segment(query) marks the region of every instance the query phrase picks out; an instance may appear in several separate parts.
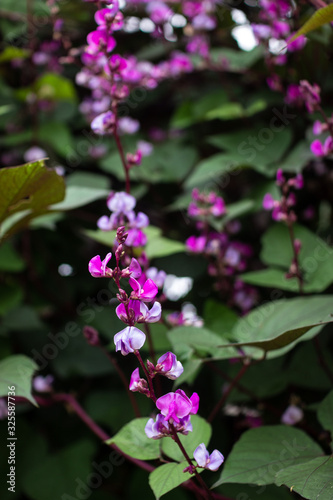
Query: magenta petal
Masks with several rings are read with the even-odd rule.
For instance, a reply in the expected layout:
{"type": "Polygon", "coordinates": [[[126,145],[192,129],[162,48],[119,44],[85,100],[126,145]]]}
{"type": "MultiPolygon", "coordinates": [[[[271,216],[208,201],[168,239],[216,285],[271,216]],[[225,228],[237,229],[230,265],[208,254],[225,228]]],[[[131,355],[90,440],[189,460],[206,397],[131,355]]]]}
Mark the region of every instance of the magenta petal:
{"type": "Polygon", "coordinates": [[[275,201],[270,193],[266,193],[263,199],[263,208],[267,210],[270,210],[274,208],[274,203],[275,201]]]}
{"type": "Polygon", "coordinates": [[[129,386],[129,389],[134,392],[136,391],[138,387],[138,383],[140,379],[139,370],[139,368],[136,368],[132,373],[129,386]]]}
{"type": "Polygon", "coordinates": [[[131,261],[129,268],[130,274],[131,272],[131,277],[133,277],[135,279],[140,277],[142,273],[141,267],[137,260],[134,258],[132,258],[131,261]]]}
{"type": "Polygon", "coordinates": [[[198,411],[199,405],[199,401],[200,399],[197,393],[193,393],[193,394],[190,399],[192,403],[193,406],[191,412],[192,414],[196,414],[198,411]]]}
{"type": "Polygon", "coordinates": [[[158,288],[154,282],[150,279],[148,279],[145,283],[142,289],[141,296],[142,300],[149,301],[153,299],[156,295],[158,292],[158,288]]]}
{"type": "Polygon", "coordinates": [[[319,139],[315,139],[311,144],[310,148],[312,152],[314,155],[319,157],[324,155],[324,152],[323,147],[319,139]]]}

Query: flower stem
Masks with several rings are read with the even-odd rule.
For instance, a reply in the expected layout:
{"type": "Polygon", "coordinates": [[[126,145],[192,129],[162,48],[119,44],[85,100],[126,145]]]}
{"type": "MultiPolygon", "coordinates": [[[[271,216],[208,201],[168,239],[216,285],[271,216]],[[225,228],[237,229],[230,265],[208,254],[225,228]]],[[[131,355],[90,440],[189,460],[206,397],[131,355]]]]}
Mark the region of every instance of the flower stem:
{"type": "Polygon", "coordinates": [[[207,420],[210,424],[212,422],[222,407],[229,396],[233,389],[246,372],[250,366],[252,364],[249,362],[245,362],[242,367],[238,373],[234,378],[228,388],[224,393],[221,398],[213,409],[209,416],[207,420]]]}
{"type": "Polygon", "coordinates": [[[303,279],[298,257],[298,254],[295,247],[295,238],[293,226],[293,222],[291,220],[287,220],[287,225],[293,251],[293,257],[296,269],[296,274],[295,272],[298,281],[299,287],[299,291],[300,295],[303,295],[304,291],[303,290],[303,279]]]}
{"type": "MultiPolygon", "coordinates": [[[[169,422],[169,425],[172,432],[172,437],[179,447],[189,465],[192,467],[193,465],[192,461],[186,451],[178,436],[177,432],[172,423],[169,422]]],[[[205,494],[205,498],[210,499],[208,498],[213,498],[212,493],[196,469],[195,468],[193,473],[194,473],[200,485],[204,488],[205,494]]]]}
{"type": "Polygon", "coordinates": [[[149,386],[150,393],[150,397],[153,401],[155,403],[157,398],[156,397],[152,381],[152,379],[143,361],[139,351],[135,349],[134,353],[136,356],[144,372],[148,382],[149,386]]]}

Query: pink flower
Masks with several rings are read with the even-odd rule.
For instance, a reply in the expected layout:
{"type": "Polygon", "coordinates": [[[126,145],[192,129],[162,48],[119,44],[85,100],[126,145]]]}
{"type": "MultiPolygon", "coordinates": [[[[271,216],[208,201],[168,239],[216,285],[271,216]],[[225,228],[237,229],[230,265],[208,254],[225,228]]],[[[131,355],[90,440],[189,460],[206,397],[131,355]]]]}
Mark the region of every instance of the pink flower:
{"type": "Polygon", "coordinates": [[[316,135],[320,135],[322,132],[322,123],[318,120],[316,120],[313,124],[313,134],[316,135]]]}
{"type": "MultiPolygon", "coordinates": [[[[145,430],[147,437],[155,439],[159,439],[168,435],[172,434],[168,420],[161,414],[156,415],[156,423],[153,418],[149,419],[146,425],[145,430]]],[[[179,422],[174,422],[173,425],[177,433],[182,433],[180,434],[187,435],[191,431],[192,433],[193,429],[189,416],[179,419],[179,422]]]]}
{"type": "Polygon", "coordinates": [[[129,280],[129,283],[132,288],[133,292],[131,294],[131,299],[137,299],[141,300],[145,302],[149,302],[154,299],[154,298],[158,292],[158,289],[155,283],[150,279],[146,280],[143,286],[135,279],[131,277],[129,280]]]}
{"type": "Polygon", "coordinates": [[[207,240],[205,236],[200,236],[198,237],[194,236],[190,236],[186,241],[185,243],[188,250],[194,253],[203,253],[205,249],[207,240]]]}
{"type": "Polygon", "coordinates": [[[158,359],[157,364],[155,369],[159,374],[164,375],[168,378],[172,380],[176,379],[182,374],[184,370],[181,362],[177,360],[176,355],[171,352],[167,352],[167,353],[163,355],[158,359]]]}
{"type": "Polygon", "coordinates": [[[139,372],[139,368],[136,368],[132,373],[130,381],[129,388],[132,392],[139,392],[148,395],[149,393],[148,385],[146,380],[141,378],[140,377],[139,372]]]}
{"type": "Polygon", "coordinates": [[[108,197],[107,204],[108,207],[111,212],[115,212],[117,214],[122,213],[126,214],[133,210],[136,204],[135,198],[131,195],[124,192],[116,192],[118,193],[113,193],[108,197]]]}
{"type": "Polygon", "coordinates": [[[211,470],[212,471],[217,471],[220,466],[224,461],[224,457],[218,450],[214,450],[210,455],[205,446],[203,442],[197,447],[193,453],[193,456],[197,463],[199,467],[211,470]]]}
{"type": "Polygon", "coordinates": [[[138,300],[130,300],[128,306],[128,311],[129,315],[127,315],[127,311],[125,305],[121,302],[116,309],[116,313],[119,319],[124,322],[132,326],[137,322],[140,323],[154,323],[159,321],[161,317],[161,311],[162,313],[161,305],[158,301],[154,303],[150,310],[145,303],[138,300]]]}
{"type": "Polygon", "coordinates": [[[270,193],[266,193],[263,199],[263,208],[266,210],[272,210],[275,206],[276,202],[270,193]]]}
{"type": "Polygon", "coordinates": [[[311,143],[310,149],[314,155],[319,157],[326,156],[333,150],[333,140],[331,136],[328,136],[323,145],[318,138],[311,143]]]}
{"type": "Polygon", "coordinates": [[[111,252],[106,255],[106,256],[104,260],[102,262],[100,256],[98,255],[91,259],[88,265],[88,269],[90,273],[93,277],[112,277],[113,272],[109,267],[108,269],[107,265],[112,256],[111,252]]]}
{"type": "Polygon", "coordinates": [[[170,432],[169,424],[167,420],[162,414],[158,414],[156,417],[156,423],[153,418],[149,419],[145,427],[145,432],[148,438],[159,439],[169,434],[170,432]]]}
{"type": "Polygon", "coordinates": [[[134,326],[130,326],[119,332],[114,336],[114,342],[116,347],[116,351],[120,350],[122,355],[126,355],[132,353],[136,350],[140,349],[144,344],[146,337],[144,333],[140,330],[134,326]]]}
{"type": "Polygon", "coordinates": [[[116,46],[116,42],[114,38],[108,34],[108,32],[104,29],[99,29],[89,33],[87,37],[87,41],[89,45],[88,50],[91,54],[95,54],[101,52],[102,52],[104,48],[107,52],[111,52],[116,46]]]}
{"type": "Polygon", "coordinates": [[[191,414],[196,414],[198,410],[199,402],[199,397],[197,393],[193,393],[190,399],[186,396],[185,392],[179,389],[175,393],[171,392],[159,398],[156,402],[157,407],[165,417],[167,420],[172,419],[176,422],[179,422],[179,419],[186,417],[191,414]]]}

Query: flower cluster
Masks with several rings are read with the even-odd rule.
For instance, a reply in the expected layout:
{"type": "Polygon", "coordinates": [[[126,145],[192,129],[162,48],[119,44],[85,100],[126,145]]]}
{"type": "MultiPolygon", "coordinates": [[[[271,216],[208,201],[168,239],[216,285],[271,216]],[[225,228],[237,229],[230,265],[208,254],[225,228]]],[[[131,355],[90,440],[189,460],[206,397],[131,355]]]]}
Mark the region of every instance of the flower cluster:
{"type": "Polygon", "coordinates": [[[242,242],[233,240],[232,235],[239,230],[239,223],[231,223],[225,227],[224,231],[217,232],[211,229],[211,226],[216,226],[216,220],[227,213],[227,210],[223,199],[212,192],[205,194],[201,193],[195,188],[192,193],[192,201],[188,208],[188,215],[196,220],[196,227],[201,232],[199,236],[192,235],[186,241],[186,246],[189,252],[196,254],[201,254],[208,259],[208,273],[216,279],[216,288],[224,295],[232,296],[231,303],[245,312],[252,308],[257,298],[255,290],[237,279],[233,281],[229,277],[234,278],[246,269],[248,260],[252,255],[252,250],[250,246],[242,242]]]}
{"type": "MultiPolygon", "coordinates": [[[[252,23],[251,25],[257,41],[267,46],[267,52],[266,56],[267,60],[270,65],[284,65],[287,60],[286,54],[281,53],[281,48],[286,45],[285,40],[291,38],[292,34],[292,29],[290,21],[288,18],[293,8],[292,2],[288,0],[259,0],[259,4],[261,8],[259,15],[260,23],[252,23]]],[[[301,50],[307,41],[303,34],[294,41],[288,44],[288,51],[291,52],[301,50]]]]}
{"type": "Polygon", "coordinates": [[[110,216],[105,215],[100,218],[97,223],[100,230],[107,231],[114,230],[121,226],[125,226],[127,231],[126,245],[132,247],[142,247],[147,243],[147,238],[142,229],[149,225],[149,219],[147,215],[142,212],[135,214],[134,209],[136,202],[135,198],[131,195],[124,192],[113,193],[112,191],[107,200],[107,206],[111,212],[110,216]]]}
{"type": "Polygon", "coordinates": [[[293,189],[299,190],[303,188],[304,184],[303,177],[301,174],[297,174],[296,177],[286,179],[281,169],[278,169],[276,179],[276,184],[280,187],[282,194],[281,200],[275,200],[270,193],[266,193],[263,200],[263,208],[266,210],[272,210],[272,218],[277,221],[294,222],[297,220],[296,215],[292,208],[296,203],[296,197],[293,189]]]}

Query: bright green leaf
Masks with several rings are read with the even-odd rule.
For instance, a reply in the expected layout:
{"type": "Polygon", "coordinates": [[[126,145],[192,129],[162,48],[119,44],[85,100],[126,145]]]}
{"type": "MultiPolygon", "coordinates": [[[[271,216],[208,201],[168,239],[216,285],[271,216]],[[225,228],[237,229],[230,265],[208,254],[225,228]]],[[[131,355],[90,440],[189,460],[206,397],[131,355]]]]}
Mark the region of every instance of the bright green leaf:
{"type": "Polygon", "coordinates": [[[287,41],[288,44],[292,42],[300,36],[305,35],[310,32],[320,27],[333,21],[333,4],[327,6],[317,10],[305,24],[287,41]]]}
{"type": "Polygon", "coordinates": [[[133,420],[127,424],[115,435],[106,442],[108,444],[114,443],[121,451],[134,458],[144,460],[152,460],[160,457],[159,441],[147,437],[145,433],[145,427],[149,419],[147,418],[138,418],[133,420]]]}
{"type": "Polygon", "coordinates": [[[27,399],[32,403],[37,406],[37,404],[31,393],[31,386],[33,374],[38,368],[37,364],[31,359],[24,355],[13,355],[0,362],[0,396],[6,396],[9,390],[8,387],[15,386],[15,396],[19,396],[27,399]]]}
{"type": "Polygon", "coordinates": [[[65,186],[63,178],[58,175],[55,171],[48,169],[44,166],[44,161],[42,160],[36,162],[14,167],[0,169],[0,222],[16,212],[27,210],[38,213],[50,205],[59,202],[64,198],[65,192],[65,186]]]}
{"type": "MultiPolygon", "coordinates": [[[[192,477],[194,477],[188,472],[182,472],[188,465],[188,463],[184,461],[184,462],[178,464],[174,463],[170,463],[162,465],[154,470],[149,476],[149,483],[154,493],[157,500],[162,496],[175,488],[192,477]]],[[[199,469],[198,472],[202,472],[203,469],[199,469]]]]}
{"type": "Polygon", "coordinates": [[[30,56],[30,51],[28,50],[13,46],[7,46],[0,54],[0,63],[4,63],[10,61],[14,59],[25,59],[30,56]]]}
{"type": "Polygon", "coordinates": [[[88,173],[75,173],[67,178],[66,183],[67,185],[65,199],[61,202],[50,207],[51,210],[62,211],[71,210],[88,204],[99,199],[105,198],[105,201],[110,191],[108,187],[108,183],[105,183],[105,178],[103,177],[88,173]]]}
{"type": "Polygon", "coordinates": [[[225,463],[223,469],[220,479],[214,485],[214,487],[224,483],[234,483],[266,485],[274,483],[277,472],[293,465],[302,464],[302,467],[307,462],[323,454],[321,448],[301,430],[291,427],[278,425],[280,426],[266,426],[252,429],[245,432],[234,446],[225,463]]]}
{"type": "Polygon", "coordinates": [[[276,475],[275,483],[278,485],[285,485],[297,493],[303,498],[311,500],[332,500],[333,488],[333,456],[326,456],[324,457],[317,457],[310,461],[289,467],[278,472],[276,475]]]}

